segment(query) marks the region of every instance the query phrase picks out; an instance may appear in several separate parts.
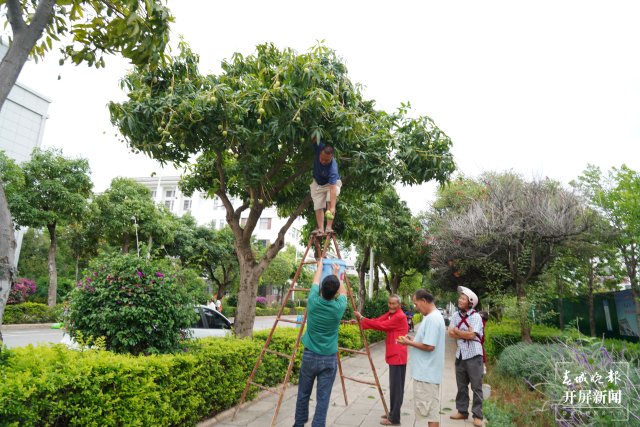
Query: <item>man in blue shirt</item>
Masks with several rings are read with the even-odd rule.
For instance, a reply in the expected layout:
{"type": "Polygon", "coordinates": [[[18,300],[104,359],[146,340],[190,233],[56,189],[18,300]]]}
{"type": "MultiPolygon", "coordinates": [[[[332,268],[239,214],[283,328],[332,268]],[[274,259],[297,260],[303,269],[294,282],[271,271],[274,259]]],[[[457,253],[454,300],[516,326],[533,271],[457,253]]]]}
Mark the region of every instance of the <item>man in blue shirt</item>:
{"type": "Polygon", "coordinates": [[[337,163],[334,156],[334,150],[331,146],[320,143],[316,135],[311,138],[315,148],[314,161],[313,180],[310,186],[310,190],[313,201],[317,224],[317,228],[313,232],[319,235],[324,235],[325,230],[324,223],[325,215],[324,210],[327,209],[327,221],[326,230],[328,233],[333,231],[332,226],[336,210],[337,198],[339,194],[342,183],[339,176],[337,163]]]}
{"type": "Polygon", "coordinates": [[[420,288],[413,296],[413,301],[418,311],[424,315],[423,319],[419,325],[415,338],[409,336],[399,337],[398,343],[409,346],[409,364],[413,381],[415,416],[416,425],[422,425],[426,421],[429,427],[439,427],[440,413],[440,384],[442,384],[445,353],[445,328],[444,319],[435,304],[433,295],[420,288]]]}

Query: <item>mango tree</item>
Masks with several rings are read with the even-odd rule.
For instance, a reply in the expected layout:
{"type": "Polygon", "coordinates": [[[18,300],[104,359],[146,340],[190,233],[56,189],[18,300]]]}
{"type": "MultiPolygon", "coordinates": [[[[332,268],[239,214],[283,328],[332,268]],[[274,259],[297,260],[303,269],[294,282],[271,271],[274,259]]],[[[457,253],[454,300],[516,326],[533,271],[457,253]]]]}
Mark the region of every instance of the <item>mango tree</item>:
{"type": "Polygon", "coordinates": [[[165,65],[153,70],[141,66],[125,77],[122,84],[128,91],[128,101],[110,104],[112,122],[119,128],[129,147],[161,161],[185,166],[182,187],[184,192],[202,191],[220,198],[226,210],[226,219],[232,231],[240,269],[239,299],[235,326],[239,336],[252,334],[258,279],[284,245],[285,233],[298,216],[311,213],[309,188],[314,152],[309,136],[314,132],[336,149],[343,185],[341,203],[348,203],[350,195],[375,192],[390,183],[418,184],[434,179],[445,181],[455,166],[449,151],[451,140],[427,117],[409,118],[406,104],[393,113],[376,110],[374,101],[364,99],[359,86],[351,82],[342,59],[326,46],[318,45],[302,55],[290,49],[281,50],[270,44],[258,45],[256,53],[245,57],[238,53],[222,63],[222,71],[218,74],[203,75],[198,69],[199,58],[182,43],[180,54],[165,65]],[[287,218],[274,240],[260,257],[251,249],[251,236],[264,209],[275,205],[280,215],[287,218]],[[246,211],[248,215],[245,225],[239,221],[246,211]],[[233,197],[241,201],[234,205],[233,197]]]}

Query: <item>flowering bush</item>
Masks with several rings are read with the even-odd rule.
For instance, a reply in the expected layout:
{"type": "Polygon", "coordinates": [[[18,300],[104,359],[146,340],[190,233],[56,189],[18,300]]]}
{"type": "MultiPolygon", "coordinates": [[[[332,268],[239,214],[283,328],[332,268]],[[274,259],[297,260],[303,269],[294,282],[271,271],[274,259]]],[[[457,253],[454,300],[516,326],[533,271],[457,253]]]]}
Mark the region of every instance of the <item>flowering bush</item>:
{"type": "Polygon", "coordinates": [[[24,303],[29,295],[33,295],[36,291],[36,284],[34,281],[24,278],[18,278],[11,288],[8,299],[7,304],[17,304],[24,303]]]}
{"type": "Polygon", "coordinates": [[[256,306],[260,308],[266,308],[267,304],[267,299],[264,297],[259,296],[257,297],[256,298],[256,306]]]}
{"type": "Polygon", "coordinates": [[[86,337],[96,338],[104,336],[107,349],[120,353],[143,354],[172,352],[178,349],[181,339],[186,338],[186,330],[194,323],[196,316],[193,306],[197,297],[189,288],[180,284],[178,280],[180,275],[170,266],[129,255],[113,255],[96,261],[83,279],[78,282],[75,289],[71,293],[67,324],[70,334],[75,337],[79,331],[86,337]]]}

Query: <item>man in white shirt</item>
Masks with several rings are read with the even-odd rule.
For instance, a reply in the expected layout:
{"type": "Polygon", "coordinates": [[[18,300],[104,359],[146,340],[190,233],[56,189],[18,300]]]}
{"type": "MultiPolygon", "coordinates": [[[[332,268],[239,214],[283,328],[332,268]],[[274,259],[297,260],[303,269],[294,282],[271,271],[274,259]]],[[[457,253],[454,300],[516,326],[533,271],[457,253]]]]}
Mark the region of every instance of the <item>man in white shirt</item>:
{"type": "Polygon", "coordinates": [[[445,349],[445,324],[442,315],[436,307],[433,295],[420,288],[413,296],[413,302],[419,312],[424,316],[413,339],[409,336],[399,337],[398,343],[409,346],[409,364],[413,381],[414,400],[416,425],[427,422],[429,427],[438,427],[440,418],[440,386],[443,376],[445,349]]]}
{"type": "Polygon", "coordinates": [[[472,413],[473,417],[473,425],[477,427],[482,426],[483,415],[482,410],[482,382],[484,369],[482,340],[484,329],[482,318],[475,310],[478,300],[477,295],[468,288],[461,286],[457,288],[459,293],[458,304],[458,311],[453,315],[450,325],[449,335],[457,340],[457,347],[455,364],[457,388],[456,403],[457,413],[449,417],[455,420],[464,420],[468,418],[469,404],[469,396],[468,387],[470,382],[473,395],[472,413]]]}

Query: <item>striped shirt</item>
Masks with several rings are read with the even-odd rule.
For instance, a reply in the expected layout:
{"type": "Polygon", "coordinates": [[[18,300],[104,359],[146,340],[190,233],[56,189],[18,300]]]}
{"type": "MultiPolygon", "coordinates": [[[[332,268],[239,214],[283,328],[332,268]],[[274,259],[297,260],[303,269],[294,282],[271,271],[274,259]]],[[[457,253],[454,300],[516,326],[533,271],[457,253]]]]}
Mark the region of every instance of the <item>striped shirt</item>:
{"type": "MultiPolygon", "coordinates": [[[[471,310],[468,316],[465,313],[466,321],[476,334],[477,338],[473,340],[457,339],[456,359],[466,360],[479,355],[482,356],[483,354],[482,344],[478,341],[484,334],[482,317],[474,310],[471,310]]],[[[451,323],[452,327],[457,327],[462,331],[468,331],[468,327],[464,323],[460,324],[462,317],[459,311],[456,311],[452,317],[451,323]]]]}

